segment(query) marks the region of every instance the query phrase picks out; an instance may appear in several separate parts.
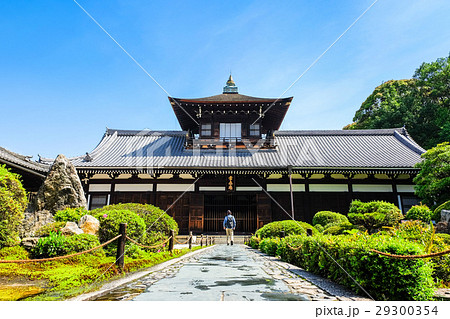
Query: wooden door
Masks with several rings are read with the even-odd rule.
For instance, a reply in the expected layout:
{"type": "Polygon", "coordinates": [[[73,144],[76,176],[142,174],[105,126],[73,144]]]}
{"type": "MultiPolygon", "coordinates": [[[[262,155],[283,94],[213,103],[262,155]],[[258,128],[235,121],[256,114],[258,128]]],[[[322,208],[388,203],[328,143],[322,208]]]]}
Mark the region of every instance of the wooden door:
{"type": "Polygon", "coordinates": [[[189,222],[189,231],[198,232],[202,232],[203,230],[204,208],[204,199],[203,194],[197,194],[191,193],[190,195],[190,199],[189,222]]]}
{"type": "Polygon", "coordinates": [[[257,194],[257,227],[258,229],[262,227],[266,224],[272,222],[271,209],[271,199],[265,194],[257,194]]]}

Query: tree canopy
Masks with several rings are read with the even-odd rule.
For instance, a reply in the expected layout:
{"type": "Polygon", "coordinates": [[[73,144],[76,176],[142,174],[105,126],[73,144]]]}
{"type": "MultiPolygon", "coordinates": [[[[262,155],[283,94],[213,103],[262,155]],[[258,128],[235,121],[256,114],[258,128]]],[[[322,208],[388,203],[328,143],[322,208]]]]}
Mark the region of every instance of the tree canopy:
{"type": "Polygon", "coordinates": [[[422,154],[423,161],[415,165],[421,169],[418,175],[414,178],[415,188],[415,192],[418,197],[422,199],[425,204],[435,207],[449,200],[450,200],[450,143],[444,142],[422,154]]]}
{"type": "Polygon", "coordinates": [[[412,79],[388,81],[377,87],[373,92],[362,104],[359,110],[357,110],[352,124],[348,125],[343,129],[375,129],[401,127],[405,126],[413,139],[426,149],[431,148],[439,143],[450,141],[450,54],[449,57],[438,59],[434,62],[422,64],[416,71],[412,79]]]}

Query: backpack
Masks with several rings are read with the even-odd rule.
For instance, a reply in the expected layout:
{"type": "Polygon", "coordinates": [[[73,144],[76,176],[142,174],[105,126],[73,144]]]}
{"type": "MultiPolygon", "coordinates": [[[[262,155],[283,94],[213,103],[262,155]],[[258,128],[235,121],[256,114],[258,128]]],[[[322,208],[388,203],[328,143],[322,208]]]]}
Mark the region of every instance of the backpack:
{"type": "Polygon", "coordinates": [[[226,224],[226,228],[233,228],[234,224],[233,226],[233,217],[232,215],[228,215],[227,218],[226,224]]]}

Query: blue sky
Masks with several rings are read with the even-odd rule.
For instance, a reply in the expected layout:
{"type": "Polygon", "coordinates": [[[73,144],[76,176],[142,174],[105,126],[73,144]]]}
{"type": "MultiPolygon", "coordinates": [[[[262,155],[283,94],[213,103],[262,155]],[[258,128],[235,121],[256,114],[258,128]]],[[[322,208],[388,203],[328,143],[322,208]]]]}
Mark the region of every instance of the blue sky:
{"type": "MultiPolygon", "coordinates": [[[[2,118],[0,128],[0,146],[25,155],[53,157],[61,153],[69,157],[83,154],[92,150],[100,140],[106,128],[179,130],[179,126],[164,92],[71,0],[5,0],[0,2],[0,107],[2,118]]],[[[241,94],[265,97],[278,97],[374,0],[346,1],[205,1],[77,0],[173,97],[202,97],[220,94],[231,69],[241,94]]],[[[281,129],[339,129],[351,122],[355,112],[376,86],[387,80],[410,78],[419,65],[448,55],[450,50],[450,2],[445,0],[381,0],[284,96],[295,96],[281,129]]]]}

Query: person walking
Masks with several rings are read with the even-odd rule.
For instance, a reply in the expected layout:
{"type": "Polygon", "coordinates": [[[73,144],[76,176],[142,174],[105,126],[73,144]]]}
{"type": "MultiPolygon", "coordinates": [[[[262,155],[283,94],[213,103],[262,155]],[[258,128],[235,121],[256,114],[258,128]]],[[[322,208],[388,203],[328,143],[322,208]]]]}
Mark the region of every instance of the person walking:
{"type": "Polygon", "coordinates": [[[226,230],[227,244],[228,245],[229,245],[231,241],[231,245],[233,245],[234,237],[234,231],[236,227],[236,221],[230,210],[228,210],[227,213],[227,215],[224,220],[223,225],[224,230],[226,230]]]}

